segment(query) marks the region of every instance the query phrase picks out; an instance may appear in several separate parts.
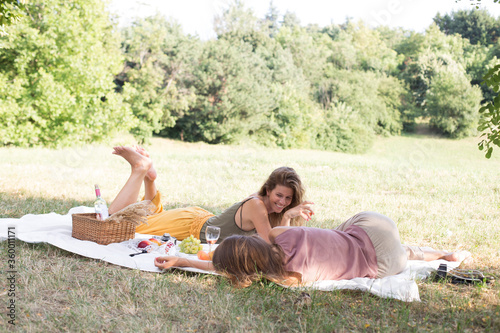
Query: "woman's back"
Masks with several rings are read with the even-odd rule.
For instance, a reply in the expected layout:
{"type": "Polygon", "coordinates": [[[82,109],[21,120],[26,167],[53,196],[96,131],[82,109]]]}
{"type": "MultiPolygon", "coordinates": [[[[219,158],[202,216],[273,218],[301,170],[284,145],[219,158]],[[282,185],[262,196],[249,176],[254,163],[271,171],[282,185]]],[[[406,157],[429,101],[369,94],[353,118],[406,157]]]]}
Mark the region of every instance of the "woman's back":
{"type": "Polygon", "coordinates": [[[334,280],[351,279],[357,277],[377,277],[377,261],[374,247],[370,239],[364,230],[356,226],[351,226],[344,231],[323,229],[307,227],[297,227],[289,229],[275,237],[274,241],[283,251],[285,255],[285,270],[300,273],[304,282],[323,280],[334,280]]]}
{"type": "Polygon", "coordinates": [[[201,229],[200,234],[200,239],[202,243],[206,243],[205,235],[205,231],[208,226],[216,226],[221,229],[221,233],[218,242],[220,242],[224,239],[232,235],[244,235],[248,236],[252,235],[256,233],[256,229],[248,230],[244,230],[239,226],[237,225],[236,218],[236,214],[241,206],[241,213],[245,203],[249,200],[253,198],[251,196],[243,201],[236,203],[227,209],[222,213],[218,215],[212,217],[207,220],[201,229]]]}

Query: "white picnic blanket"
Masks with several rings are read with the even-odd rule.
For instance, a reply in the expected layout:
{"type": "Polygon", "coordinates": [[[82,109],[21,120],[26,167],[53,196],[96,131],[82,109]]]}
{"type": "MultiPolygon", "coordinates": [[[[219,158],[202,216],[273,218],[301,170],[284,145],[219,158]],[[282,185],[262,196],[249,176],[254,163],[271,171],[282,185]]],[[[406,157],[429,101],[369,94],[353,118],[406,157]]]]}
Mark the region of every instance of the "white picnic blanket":
{"type": "MultiPolygon", "coordinates": [[[[154,258],[162,254],[154,251],[132,257],[128,256],[137,251],[130,247],[128,241],[106,245],[100,245],[94,242],[78,240],[72,237],[72,221],[71,214],[93,212],[93,208],[81,206],[73,208],[65,216],[53,213],[38,215],[29,214],[17,219],[4,218],[0,220],[0,242],[13,237],[25,242],[32,243],[45,242],[70,252],[91,258],[98,259],[117,265],[140,270],[159,273],[163,271],[154,266],[154,258]]],[[[458,267],[459,263],[440,260],[430,262],[418,261],[409,261],[405,270],[400,274],[379,279],[357,278],[351,280],[331,281],[317,281],[306,288],[328,291],[339,289],[354,289],[366,291],[381,297],[392,298],[408,302],[420,300],[418,288],[416,281],[427,277],[438,268],[441,263],[446,263],[449,270],[458,267]]],[[[202,273],[212,274],[214,273],[192,268],[180,268],[184,270],[202,273]]],[[[136,238],[148,239],[148,235],[136,234],[136,238]]],[[[192,257],[197,260],[196,255],[192,257]]]]}

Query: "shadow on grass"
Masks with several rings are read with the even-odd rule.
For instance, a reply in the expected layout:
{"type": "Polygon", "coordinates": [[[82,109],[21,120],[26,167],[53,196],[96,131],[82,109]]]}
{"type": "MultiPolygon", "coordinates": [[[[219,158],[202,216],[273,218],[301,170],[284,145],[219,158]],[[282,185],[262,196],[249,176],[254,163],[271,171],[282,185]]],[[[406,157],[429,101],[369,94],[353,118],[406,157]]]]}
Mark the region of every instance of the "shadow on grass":
{"type": "Polygon", "coordinates": [[[72,199],[65,199],[65,200],[53,198],[48,198],[29,196],[22,192],[9,193],[5,192],[0,192],[0,218],[19,218],[27,214],[46,214],[52,212],[60,214],[66,214],[70,208],[80,206],[88,206],[93,204],[87,201],[80,201],[72,199]]]}

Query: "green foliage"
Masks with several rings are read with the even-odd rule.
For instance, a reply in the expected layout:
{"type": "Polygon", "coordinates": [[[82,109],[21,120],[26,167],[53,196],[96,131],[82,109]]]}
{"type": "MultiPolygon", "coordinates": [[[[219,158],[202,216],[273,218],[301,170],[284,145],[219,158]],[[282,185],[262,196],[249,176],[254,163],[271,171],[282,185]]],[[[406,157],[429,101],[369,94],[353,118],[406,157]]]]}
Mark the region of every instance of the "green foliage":
{"type": "Polygon", "coordinates": [[[348,22],[344,32],[352,38],[352,45],[356,51],[357,68],[367,71],[374,71],[383,72],[389,74],[394,72],[398,64],[397,53],[393,50],[389,48],[381,37],[379,32],[376,30],[368,28],[362,21],[356,24],[352,22],[348,22]]]}
{"type": "Polygon", "coordinates": [[[351,107],[358,112],[363,125],[367,127],[378,134],[398,134],[402,128],[400,117],[400,95],[405,94],[405,89],[400,81],[392,77],[373,72],[338,70],[332,69],[321,85],[323,93],[320,97],[323,103],[325,109],[329,109],[331,103],[342,102],[351,107]]]}
{"type": "Polygon", "coordinates": [[[245,7],[244,2],[240,0],[233,0],[220,16],[216,16],[214,21],[215,31],[219,39],[234,40],[245,40],[247,37],[252,35],[259,30],[259,21],[251,9],[245,7]]]}
{"type": "Polygon", "coordinates": [[[6,27],[11,25],[19,21],[24,17],[25,3],[26,0],[21,1],[19,0],[4,0],[0,2],[0,36],[5,36],[7,33],[5,29],[6,27]]]}
{"type": "Polygon", "coordinates": [[[186,84],[190,78],[200,45],[198,40],[190,37],[184,36],[179,25],[167,22],[164,17],[158,15],[144,19],[138,20],[130,27],[123,31],[123,48],[125,52],[126,64],[124,68],[117,78],[120,83],[124,100],[129,104],[134,115],[138,119],[137,124],[130,132],[141,142],[147,141],[154,132],[158,133],[166,127],[173,127],[178,117],[188,110],[190,104],[194,102],[195,96],[192,88],[186,84]]]}
{"type": "Polygon", "coordinates": [[[372,71],[381,72],[389,74],[394,73],[397,68],[398,64],[397,52],[387,46],[386,40],[378,30],[368,28],[362,21],[355,23],[349,21],[343,27],[332,25],[323,29],[323,37],[329,36],[328,42],[325,40],[321,42],[330,50],[328,61],[335,67],[339,69],[353,70],[372,71]]]}
{"type": "Polygon", "coordinates": [[[273,89],[273,95],[277,97],[277,102],[276,106],[271,112],[266,120],[266,122],[256,134],[259,138],[256,141],[262,144],[284,148],[309,148],[315,145],[315,135],[318,130],[318,124],[322,124],[322,113],[318,105],[312,102],[308,94],[307,90],[300,90],[290,82],[283,85],[275,85],[273,89]]]}
{"type": "Polygon", "coordinates": [[[256,54],[265,61],[271,75],[271,93],[274,103],[264,119],[264,123],[258,126],[252,135],[253,140],[261,144],[286,148],[310,148],[313,141],[315,127],[313,122],[320,114],[319,106],[310,99],[310,85],[305,78],[301,69],[295,66],[292,55],[289,49],[283,49],[282,45],[270,39],[265,45],[259,46],[256,50],[256,54]]]}
{"type": "Polygon", "coordinates": [[[358,113],[344,103],[332,103],[328,109],[324,111],[323,120],[318,126],[316,138],[315,137],[316,148],[328,150],[355,153],[361,153],[365,152],[372,146],[374,138],[374,134],[373,130],[363,124],[364,120],[358,113]]]}
{"type": "Polygon", "coordinates": [[[258,129],[258,125],[263,123],[267,113],[273,108],[275,102],[271,93],[270,84],[270,72],[263,60],[254,53],[250,44],[241,41],[236,44],[223,39],[216,41],[210,41],[205,44],[199,60],[199,65],[194,69],[192,85],[197,97],[195,103],[177,121],[172,130],[165,131],[167,135],[189,141],[203,141],[211,143],[227,143],[236,142],[242,137],[252,133],[258,129]]]}
{"type": "Polygon", "coordinates": [[[358,63],[359,65],[357,50],[354,44],[353,40],[353,36],[349,34],[343,30],[338,30],[333,36],[332,40],[327,45],[330,50],[331,50],[331,54],[328,59],[328,62],[332,64],[335,68],[347,70],[358,69],[358,63]]]}
{"type": "MultiPolygon", "coordinates": [[[[482,132],[481,137],[484,137],[477,146],[481,150],[486,149],[486,158],[490,158],[492,154],[494,146],[500,147],[500,93],[492,101],[487,103],[479,109],[480,117],[478,131],[482,132]]],[[[484,84],[490,87],[498,94],[500,90],[500,64],[498,64],[490,69],[484,77],[484,84]]]]}
{"type": "Polygon", "coordinates": [[[469,47],[470,43],[468,40],[463,38],[459,35],[447,35],[441,31],[439,29],[436,24],[431,24],[426,31],[425,36],[422,42],[422,53],[427,53],[431,52],[437,54],[444,54],[448,55],[456,62],[465,67],[466,65],[466,59],[464,56],[464,51],[469,47]]]}
{"type": "Polygon", "coordinates": [[[469,40],[471,44],[475,44],[488,45],[496,43],[500,35],[500,21],[496,19],[486,10],[470,9],[472,10],[461,10],[443,15],[437,14],[433,21],[439,26],[440,30],[449,35],[458,34],[469,40]]]}
{"type": "Polygon", "coordinates": [[[480,88],[476,86],[472,87],[461,66],[451,61],[447,65],[439,64],[434,68],[435,72],[431,80],[426,100],[426,113],[430,118],[430,125],[436,128],[441,132],[452,138],[462,138],[476,134],[476,129],[478,117],[477,111],[482,97],[480,88]]]}
{"type": "MultiPolygon", "coordinates": [[[[471,83],[474,85],[480,85],[482,79],[490,65],[491,60],[496,61],[495,56],[500,58],[500,52],[497,52],[498,44],[498,39],[500,36],[500,20],[495,18],[486,10],[470,9],[472,10],[461,10],[442,16],[439,14],[433,19],[442,32],[448,35],[453,35],[457,34],[469,41],[471,45],[463,45],[464,56],[467,73],[471,76],[471,83]]],[[[481,87],[485,101],[490,101],[497,95],[486,85],[481,85],[481,87]]]]}
{"type": "Polygon", "coordinates": [[[102,140],[115,133],[130,128],[132,121],[127,106],[123,104],[121,96],[114,92],[114,75],[119,71],[121,59],[118,36],[114,32],[103,3],[99,1],[76,0],[45,3],[39,2],[32,2],[26,5],[31,15],[8,28],[9,35],[1,39],[0,63],[0,143],[4,145],[10,144],[24,146],[42,145],[47,146],[61,146],[102,140]]]}
{"type": "Polygon", "coordinates": [[[268,31],[270,37],[274,37],[279,30],[279,25],[278,21],[279,13],[278,9],[274,6],[272,0],[271,0],[269,6],[268,11],[265,16],[262,22],[263,27],[268,31]]]}
{"type": "Polygon", "coordinates": [[[471,85],[476,85],[480,87],[482,91],[484,101],[491,101],[496,95],[492,89],[486,85],[480,85],[489,67],[490,68],[497,62],[496,51],[496,46],[490,47],[479,45],[470,45],[464,49],[464,55],[466,63],[466,71],[470,78],[471,85]]]}
{"type": "Polygon", "coordinates": [[[407,35],[394,45],[394,49],[403,59],[402,63],[399,64],[400,69],[404,70],[407,62],[414,60],[418,58],[419,54],[423,52],[425,47],[424,45],[426,37],[424,34],[415,32],[409,32],[407,35]]]}
{"type": "Polygon", "coordinates": [[[295,27],[299,27],[300,25],[300,20],[296,14],[292,12],[288,11],[283,15],[282,24],[283,27],[288,27],[293,29],[295,27]]]}
{"type": "MultiPolygon", "coordinates": [[[[482,94],[475,85],[480,83],[487,68],[494,66],[500,57],[500,44],[495,44],[498,22],[484,12],[463,11],[442,17],[438,15],[424,34],[385,27],[371,29],[361,21],[321,27],[316,25],[302,26],[294,13],[286,12],[283,18],[271,2],[265,17],[259,18],[239,0],[233,0],[215,21],[217,39],[206,41],[184,34],[179,25],[159,15],[137,20],[118,35],[102,0],[60,0],[47,4],[38,0],[25,7],[27,16],[8,27],[9,36],[0,39],[0,144],[57,146],[106,138],[119,131],[130,131],[139,142],[147,142],[155,133],[183,140],[213,143],[235,143],[248,140],[271,147],[328,149],[349,152],[365,152],[375,135],[399,135],[402,130],[409,130],[420,120],[450,137],[462,137],[474,134],[478,116],[474,110],[480,101],[494,103],[497,93],[487,84],[482,86],[482,94]]],[[[0,14],[8,8],[11,21],[22,6],[0,6],[0,14]]]]}
{"type": "Polygon", "coordinates": [[[472,87],[465,69],[467,65],[477,68],[477,64],[484,60],[484,53],[474,52],[480,50],[457,35],[453,36],[447,36],[438,29],[436,25],[431,25],[423,38],[419,39],[419,47],[412,49],[405,48],[412,56],[405,59],[400,77],[405,80],[413,95],[406,95],[404,105],[408,100],[410,105],[403,113],[406,128],[411,128],[416,118],[422,117],[429,120],[429,124],[443,134],[453,138],[458,138],[475,134],[475,129],[477,122],[477,107],[483,97],[477,86],[472,87]]]}
{"type": "Polygon", "coordinates": [[[286,26],[281,28],[275,39],[284,49],[289,51],[292,56],[294,65],[302,71],[305,80],[314,85],[320,82],[326,68],[327,60],[331,53],[326,44],[330,38],[324,34],[309,34],[306,29],[298,26],[290,27],[286,26]]]}

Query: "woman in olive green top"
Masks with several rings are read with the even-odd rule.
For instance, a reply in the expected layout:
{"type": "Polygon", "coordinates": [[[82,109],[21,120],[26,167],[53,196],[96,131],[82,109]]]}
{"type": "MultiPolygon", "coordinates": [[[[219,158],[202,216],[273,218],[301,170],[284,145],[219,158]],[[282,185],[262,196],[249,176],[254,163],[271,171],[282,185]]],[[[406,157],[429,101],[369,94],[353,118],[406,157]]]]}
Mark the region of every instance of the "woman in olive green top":
{"type": "Polygon", "coordinates": [[[131,175],[120,192],[109,207],[109,214],[116,212],[137,201],[143,181],[145,186],[145,194],[143,200],[150,200],[155,205],[156,209],[154,213],[148,217],[148,224],[142,224],[136,228],[136,232],[157,235],[168,233],[180,240],[192,235],[204,241],[205,228],[210,225],[221,227],[221,233],[218,242],[233,234],[248,235],[256,233],[267,242],[269,242],[268,234],[273,227],[279,226],[302,225],[303,220],[309,220],[314,211],[310,206],[313,202],[303,201],[304,189],[298,175],[292,168],[282,167],[274,170],[258,192],[235,204],[221,214],[217,216],[199,207],[193,207],[164,210],[161,201],[161,193],[156,189],[155,182],[157,175],[149,155],[142,147],[127,147],[119,146],[114,148],[113,154],[123,157],[131,166],[131,175]]]}

